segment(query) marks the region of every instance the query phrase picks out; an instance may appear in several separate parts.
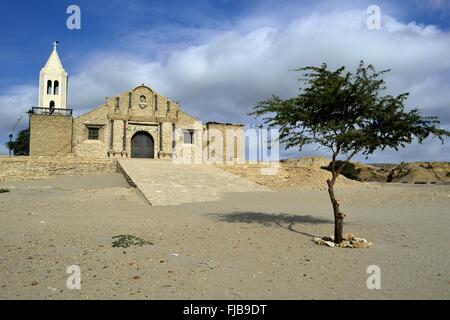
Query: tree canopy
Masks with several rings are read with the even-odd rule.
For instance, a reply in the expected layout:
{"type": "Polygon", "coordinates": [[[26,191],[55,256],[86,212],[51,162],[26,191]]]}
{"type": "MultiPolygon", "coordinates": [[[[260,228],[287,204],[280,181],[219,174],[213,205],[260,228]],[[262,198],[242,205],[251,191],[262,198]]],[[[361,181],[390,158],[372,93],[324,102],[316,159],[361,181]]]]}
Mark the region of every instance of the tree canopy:
{"type": "Polygon", "coordinates": [[[23,155],[21,156],[30,154],[29,153],[29,131],[27,130],[24,130],[20,131],[15,141],[7,142],[6,145],[9,150],[12,150],[13,154],[18,156],[23,155]]]}

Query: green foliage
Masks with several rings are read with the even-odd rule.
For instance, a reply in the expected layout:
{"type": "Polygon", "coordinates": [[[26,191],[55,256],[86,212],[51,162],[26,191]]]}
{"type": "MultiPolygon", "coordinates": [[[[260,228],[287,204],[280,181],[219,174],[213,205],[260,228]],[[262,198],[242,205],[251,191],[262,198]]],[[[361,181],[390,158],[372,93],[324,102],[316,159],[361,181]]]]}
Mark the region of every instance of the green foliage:
{"type": "Polygon", "coordinates": [[[120,235],[112,237],[112,239],[115,239],[112,244],[112,247],[116,247],[127,248],[131,246],[134,246],[153,245],[153,243],[149,241],[139,238],[128,234],[126,235],[120,235]]]}
{"type": "MultiPolygon", "coordinates": [[[[359,179],[360,169],[357,169],[354,163],[337,160],[335,166],[339,168],[340,167],[342,167],[340,174],[341,174],[347,178],[354,180],[361,181],[360,177],[359,179]]],[[[321,168],[326,170],[331,171],[332,167],[332,163],[330,162],[331,163],[327,166],[321,168]]]]}
{"type": "MultiPolygon", "coordinates": [[[[428,136],[437,136],[442,142],[450,135],[448,131],[437,128],[439,121],[437,117],[422,117],[417,107],[407,112],[404,105],[409,93],[403,93],[397,96],[380,94],[387,87],[381,76],[390,70],[378,71],[371,65],[366,66],[362,60],[355,73],[345,72],[345,67],[341,67],[334,71],[328,70],[326,63],[319,67],[311,66],[295,70],[303,76],[299,79],[304,85],[297,97],[285,100],[275,96],[265,101],[259,102],[250,114],[261,118],[270,127],[276,127],[280,129],[280,142],[285,143],[287,148],[296,147],[301,148],[306,144],[317,144],[321,147],[333,152],[333,163],[339,155],[344,155],[348,162],[357,152],[367,156],[379,149],[392,148],[396,150],[410,143],[415,139],[421,144],[428,136]]],[[[339,174],[339,170],[332,165],[331,170],[339,174]]]]}
{"type": "Polygon", "coordinates": [[[7,188],[0,188],[0,193],[7,193],[11,191],[7,188]]]}
{"type": "Polygon", "coordinates": [[[24,130],[20,131],[15,141],[7,142],[6,145],[9,150],[12,150],[13,154],[19,156],[29,155],[29,131],[27,130],[24,130]]]}

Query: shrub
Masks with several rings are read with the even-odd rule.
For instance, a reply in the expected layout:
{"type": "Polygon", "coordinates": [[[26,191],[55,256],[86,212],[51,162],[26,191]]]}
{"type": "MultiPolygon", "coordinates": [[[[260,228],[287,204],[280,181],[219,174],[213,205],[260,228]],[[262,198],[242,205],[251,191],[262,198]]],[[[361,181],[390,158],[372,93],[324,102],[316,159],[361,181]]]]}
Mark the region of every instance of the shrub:
{"type": "Polygon", "coordinates": [[[131,246],[138,245],[138,246],[147,245],[153,245],[153,243],[149,241],[148,241],[134,236],[127,234],[129,235],[120,235],[112,237],[112,239],[115,239],[112,244],[112,247],[116,247],[127,248],[131,246]]]}

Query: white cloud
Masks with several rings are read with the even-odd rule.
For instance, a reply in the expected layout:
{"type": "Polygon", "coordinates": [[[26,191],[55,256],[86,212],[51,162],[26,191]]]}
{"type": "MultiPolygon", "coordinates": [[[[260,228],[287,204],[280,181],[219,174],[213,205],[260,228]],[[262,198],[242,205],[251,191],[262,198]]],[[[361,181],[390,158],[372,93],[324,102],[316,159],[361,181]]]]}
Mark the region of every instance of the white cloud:
{"type": "Polygon", "coordinates": [[[27,85],[22,86],[17,86],[10,89],[6,94],[0,95],[0,120],[1,128],[8,127],[8,124],[12,124],[11,128],[13,127],[18,118],[31,108],[31,106],[35,106],[38,98],[38,90],[33,86],[27,85]]]}
{"type": "MultiPolygon", "coordinates": [[[[366,27],[366,11],[347,11],[305,15],[288,23],[278,24],[272,19],[269,24],[265,18],[251,17],[238,23],[227,31],[201,32],[201,41],[194,41],[195,45],[186,45],[162,57],[157,55],[147,56],[142,52],[143,42],[152,40],[146,32],[123,39],[129,42],[128,51],[120,53],[100,52],[81,61],[75,74],[71,75],[70,83],[69,104],[79,113],[101,104],[105,96],[112,96],[142,83],[146,84],[165,95],[180,102],[184,110],[203,120],[230,121],[252,121],[246,114],[258,101],[268,98],[272,93],[284,97],[289,97],[297,94],[299,85],[296,81],[298,75],[287,70],[307,65],[316,65],[326,62],[332,67],[344,65],[352,68],[362,59],[375,65],[378,69],[391,68],[393,72],[387,77],[389,92],[397,94],[406,91],[412,92],[407,105],[422,107],[426,115],[438,115],[447,127],[450,123],[448,81],[450,77],[450,61],[447,56],[450,51],[450,33],[441,30],[434,26],[422,26],[413,22],[406,24],[388,16],[383,16],[381,30],[369,31],[366,27]]],[[[441,160],[448,160],[448,148],[444,149],[434,143],[419,147],[415,146],[395,154],[388,152],[374,156],[371,160],[390,158],[399,160],[408,157],[413,160],[419,160],[426,154],[441,160]]],[[[2,113],[5,96],[0,96],[2,113]]],[[[157,43],[147,48],[160,48],[157,43]]],[[[8,123],[0,119],[2,126],[8,123]]],[[[13,119],[9,116],[8,124],[13,119]]]]}

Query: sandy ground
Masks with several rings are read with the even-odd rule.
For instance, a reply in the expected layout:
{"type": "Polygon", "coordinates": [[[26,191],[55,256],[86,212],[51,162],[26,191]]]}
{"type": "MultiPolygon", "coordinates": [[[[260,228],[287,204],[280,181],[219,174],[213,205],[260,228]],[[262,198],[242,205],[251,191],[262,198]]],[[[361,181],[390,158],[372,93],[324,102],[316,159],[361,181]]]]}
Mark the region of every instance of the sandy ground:
{"type": "Polygon", "coordinates": [[[0,299],[7,299],[120,299],[389,299],[450,298],[450,185],[388,185],[380,187],[340,189],[338,194],[347,215],[346,229],[375,243],[370,249],[346,249],[318,246],[311,241],[314,235],[332,234],[330,203],[324,190],[301,190],[230,194],[220,201],[160,207],[149,205],[138,191],[128,186],[121,174],[107,174],[102,176],[62,177],[39,181],[1,183],[12,191],[0,194],[0,299]],[[112,236],[130,234],[154,242],[153,246],[132,247],[125,249],[112,247],[112,236]],[[80,265],[82,276],[81,290],[66,289],[66,268],[71,265],[80,265]],[[369,265],[378,265],[381,269],[381,290],[368,290],[366,269],[369,265]]]}

